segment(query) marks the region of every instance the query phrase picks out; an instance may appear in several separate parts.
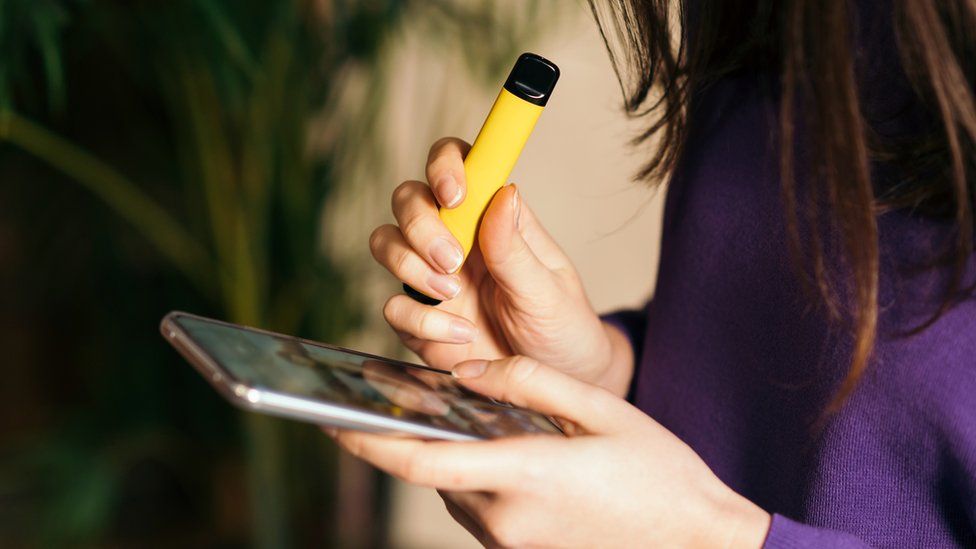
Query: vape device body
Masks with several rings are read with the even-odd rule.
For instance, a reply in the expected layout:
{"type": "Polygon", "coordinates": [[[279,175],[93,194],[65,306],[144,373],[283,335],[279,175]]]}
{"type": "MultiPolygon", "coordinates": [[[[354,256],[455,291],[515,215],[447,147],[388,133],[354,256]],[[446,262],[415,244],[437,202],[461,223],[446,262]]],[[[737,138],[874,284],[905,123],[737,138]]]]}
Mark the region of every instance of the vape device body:
{"type": "MultiPolygon", "coordinates": [[[[441,207],[438,215],[462,246],[465,261],[476,242],[478,227],[493,196],[507,181],[552,92],[559,77],[559,69],[555,64],[535,54],[523,53],[518,59],[493,105],[464,162],[466,182],[466,197],[460,205],[451,209],[441,207]]],[[[435,305],[441,302],[404,285],[405,291],[420,302],[435,305]]]]}

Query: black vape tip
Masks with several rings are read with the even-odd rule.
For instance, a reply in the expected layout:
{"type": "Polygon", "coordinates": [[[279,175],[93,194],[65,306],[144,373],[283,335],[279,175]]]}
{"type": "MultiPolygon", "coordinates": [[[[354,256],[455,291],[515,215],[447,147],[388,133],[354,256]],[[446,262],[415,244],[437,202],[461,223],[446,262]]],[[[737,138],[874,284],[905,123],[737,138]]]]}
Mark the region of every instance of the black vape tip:
{"type": "Polygon", "coordinates": [[[405,293],[415,300],[423,304],[435,306],[440,304],[442,301],[424,294],[404,283],[402,286],[405,293]]]}
{"type": "Polygon", "coordinates": [[[542,106],[546,105],[559,77],[559,68],[552,62],[536,54],[530,53],[523,53],[519,57],[503,87],[514,95],[531,103],[542,106]]]}

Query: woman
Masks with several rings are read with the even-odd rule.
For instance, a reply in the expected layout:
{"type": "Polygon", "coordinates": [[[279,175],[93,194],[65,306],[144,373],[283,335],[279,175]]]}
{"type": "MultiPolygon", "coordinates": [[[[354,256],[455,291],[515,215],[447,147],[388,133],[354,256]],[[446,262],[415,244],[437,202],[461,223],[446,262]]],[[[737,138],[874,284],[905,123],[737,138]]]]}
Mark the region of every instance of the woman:
{"type": "Polygon", "coordinates": [[[375,258],[403,282],[447,300],[434,308],[397,294],[383,312],[407,345],[433,366],[449,369],[469,388],[564,419],[576,436],[520,438],[473,443],[422,442],[349,432],[334,433],[344,447],[393,475],[440,490],[453,517],[487,545],[564,545],[919,546],[976,544],[976,324],[973,212],[976,175],[976,37],[976,6],[969,0],[871,2],[835,0],[692,1],[620,0],[593,8],[619,65],[629,112],[652,119],[641,143],[653,140],[656,152],[641,177],[669,180],[660,271],[654,298],[644,309],[599,318],[590,306],[573,267],[511,185],[498,192],[480,227],[479,250],[460,271],[458,246],[436,216],[437,206],[454,207],[463,199],[466,144],[453,138],[436,142],[429,156],[426,184],[406,181],[392,196],[397,225],[380,226],[369,241],[375,258]],[[672,16],[681,17],[681,36],[671,36],[672,16]]]}

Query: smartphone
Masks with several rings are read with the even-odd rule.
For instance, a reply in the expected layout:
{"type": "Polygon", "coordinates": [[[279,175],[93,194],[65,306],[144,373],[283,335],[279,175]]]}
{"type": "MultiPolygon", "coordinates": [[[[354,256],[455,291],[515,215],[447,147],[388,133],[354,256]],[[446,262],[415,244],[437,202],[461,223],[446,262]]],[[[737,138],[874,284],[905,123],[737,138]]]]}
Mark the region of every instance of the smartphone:
{"type": "Polygon", "coordinates": [[[445,440],[478,440],[525,434],[562,434],[554,420],[541,414],[495,401],[465,389],[448,372],[182,312],[174,311],[165,316],[160,325],[162,335],[217,391],[234,404],[247,410],[340,428],[445,440]]]}

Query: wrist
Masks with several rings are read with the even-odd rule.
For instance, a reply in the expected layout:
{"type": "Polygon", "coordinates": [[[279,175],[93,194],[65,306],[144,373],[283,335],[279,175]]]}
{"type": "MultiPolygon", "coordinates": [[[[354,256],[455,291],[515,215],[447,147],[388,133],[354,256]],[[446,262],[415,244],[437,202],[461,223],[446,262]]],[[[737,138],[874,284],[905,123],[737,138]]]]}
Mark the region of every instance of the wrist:
{"type": "Polygon", "coordinates": [[[710,546],[732,548],[759,548],[763,546],[771,524],[771,515],[757,505],[723,485],[727,494],[719,503],[713,515],[718,519],[711,522],[714,526],[710,546]]]}
{"type": "Polygon", "coordinates": [[[635,359],[630,342],[624,333],[617,327],[601,319],[600,326],[604,349],[601,354],[602,359],[593,363],[599,365],[591,382],[608,390],[622,398],[626,396],[633,376],[635,359]]]}

